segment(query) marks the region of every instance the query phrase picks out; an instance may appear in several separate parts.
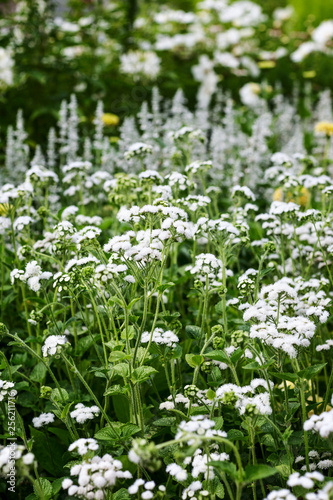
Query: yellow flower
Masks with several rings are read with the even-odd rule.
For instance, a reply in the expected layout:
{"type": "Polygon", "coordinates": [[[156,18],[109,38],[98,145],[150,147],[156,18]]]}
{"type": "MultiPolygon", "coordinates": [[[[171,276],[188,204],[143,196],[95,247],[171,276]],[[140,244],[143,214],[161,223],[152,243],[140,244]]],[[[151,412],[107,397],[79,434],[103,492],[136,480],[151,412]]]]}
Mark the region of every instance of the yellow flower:
{"type": "Polygon", "coordinates": [[[303,187],[302,187],[300,191],[300,193],[297,199],[297,203],[298,203],[303,207],[304,207],[308,206],[311,199],[311,194],[309,190],[307,188],[303,187]]]}
{"type": "Polygon", "coordinates": [[[0,216],[6,217],[10,215],[11,209],[12,211],[13,206],[8,203],[3,203],[1,204],[0,205],[0,216]]]}
{"type": "Polygon", "coordinates": [[[315,126],[315,132],[318,133],[322,133],[327,135],[328,136],[333,135],[333,124],[332,122],[328,122],[322,121],[323,122],[318,122],[315,126]]]}
{"type": "Polygon", "coordinates": [[[114,136],[110,136],[112,137],[109,137],[109,142],[112,143],[117,143],[119,141],[119,137],[114,136]]]}
{"type": "Polygon", "coordinates": [[[309,205],[311,198],[311,194],[310,192],[307,188],[303,187],[299,190],[300,191],[295,193],[288,192],[284,194],[282,188],[278,188],[274,191],[273,196],[273,201],[280,201],[293,202],[298,204],[303,207],[307,207],[309,205]]]}
{"type": "Polygon", "coordinates": [[[275,61],[269,60],[264,60],[259,62],[258,63],[258,67],[262,69],[267,69],[274,68],[276,65],[275,61]]]}
{"type": "Polygon", "coordinates": [[[273,201],[283,201],[283,192],[281,188],[278,188],[274,191],[273,196],[273,201]]]}
{"type": "Polygon", "coordinates": [[[314,78],[316,75],[316,71],[314,70],[310,70],[308,71],[304,71],[303,73],[303,77],[306,78],[314,78]]]}
{"type": "Polygon", "coordinates": [[[110,113],[104,113],[101,118],[105,126],[115,126],[119,124],[119,118],[117,115],[110,113]]]}

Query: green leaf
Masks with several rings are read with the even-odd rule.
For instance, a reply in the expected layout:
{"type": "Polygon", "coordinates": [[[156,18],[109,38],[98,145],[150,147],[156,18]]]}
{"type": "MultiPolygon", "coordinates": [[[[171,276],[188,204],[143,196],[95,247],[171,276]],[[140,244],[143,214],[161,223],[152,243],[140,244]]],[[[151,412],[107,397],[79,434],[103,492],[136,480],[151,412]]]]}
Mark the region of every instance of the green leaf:
{"type": "Polygon", "coordinates": [[[54,481],[53,481],[52,485],[52,489],[53,495],[55,495],[60,491],[62,487],[62,483],[66,476],[59,478],[54,481]]]}
{"type": "Polygon", "coordinates": [[[247,364],[247,365],[241,367],[245,370],[256,370],[261,368],[259,363],[256,361],[252,362],[247,364]]]}
{"type": "Polygon", "coordinates": [[[175,286],[175,284],[171,282],[169,282],[158,286],[157,289],[159,291],[163,293],[166,290],[171,287],[175,286]]]}
{"type": "Polygon", "coordinates": [[[188,337],[196,339],[198,339],[200,338],[201,328],[195,325],[189,325],[185,327],[185,331],[188,337]]]}
{"type": "Polygon", "coordinates": [[[136,425],[131,423],[126,423],[121,429],[121,434],[124,439],[128,438],[137,433],[141,430],[139,426],[136,425]]]}
{"type": "Polygon", "coordinates": [[[48,436],[48,437],[42,432],[33,427],[29,426],[30,430],[30,434],[33,441],[32,451],[40,465],[42,471],[44,470],[53,477],[63,475],[63,456],[68,447],[60,443],[59,439],[48,436]]]}
{"type": "Polygon", "coordinates": [[[114,374],[124,378],[128,377],[129,371],[129,365],[125,363],[120,363],[113,367],[113,372],[114,374]]]}
{"type": "Polygon", "coordinates": [[[111,395],[127,395],[128,391],[129,390],[125,387],[118,384],[116,384],[108,389],[104,392],[104,396],[111,395]]]}
{"type": "Polygon", "coordinates": [[[134,384],[137,383],[141,383],[150,378],[153,374],[158,373],[156,369],[150,366],[142,366],[140,367],[135,369],[132,374],[132,378],[131,379],[134,384]]]}
{"type": "Polygon", "coordinates": [[[205,358],[201,355],[191,354],[186,354],[185,357],[186,360],[189,365],[193,368],[195,368],[199,366],[203,363],[204,359],[205,358]]]}
{"type": "Polygon", "coordinates": [[[233,364],[234,364],[239,360],[243,353],[244,352],[243,349],[239,348],[231,355],[230,359],[233,364]]]}
{"type": "Polygon", "coordinates": [[[170,427],[175,424],[176,420],[176,417],[166,417],[157,420],[153,422],[153,425],[160,427],[170,427]]]}
{"type": "Polygon", "coordinates": [[[64,401],[68,400],[69,398],[68,392],[65,389],[61,388],[61,393],[58,388],[56,388],[52,390],[50,399],[56,401],[54,402],[58,402],[62,403],[64,401]]]}
{"type": "Polygon", "coordinates": [[[112,499],[115,500],[128,500],[131,498],[127,490],[128,489],[122,488],[116,492],[112,494],[112,499]]]}
{"type": "Polygon", "coordinates": [[[45,500],[47,500],[51,498],[53,494],[52,486],[50,482],[45,478],[39,478],[39,480],[35,480],[33,484],[33,486],[34,492],[38,499],[39,498],[45,500]]]}
{"type": "Polygon", "coordinates": [[[30,378],[32,381],[42,383],[45,378],[47,371],[47,369],[44,363],[42,362],[38,362],[35,366],[31,373],[30,378]]]}
{"type": "Polygon", "coordinates": [[[208,388],[207,394],[207,398],[210,400],[214,400],[216,396],[216,393],[210,388],[209,390],[208,388]]]}
{"type": "Polygon", "coordinates": [[[274,468],[264,464],[260,464],[256,465],[248,465],[245,470],[245,481],[250,483],[273,475],[277,473],[277,470],[274,468]]]}
{"type": "Polygon", "coordinates": [[[227,461],[210,461],[212,462],[208,462],[208,465],[215,467],[217,469],[222,472],[227,473],[231,478],[236,479],[238,475],[237,471],[236,466],[235,464],[227,461]]]}
{"type": "Polygon", "coordinates": [[[114,441],[119,439],[119,435],[120,433],[115,432],[114,428],[112,428],[108,426],[100,430],[94,435],[95,439],[102,441],[114,441]]]}
{"type": "Polygon", "coordinates": [[[130,408],[128,398],[122,395],[118,395],[116,396],[112,396],[112,405],[113,403],[114,410],[119,421],[124,423],[128,423],[130,419],[130,408]]]}
{"type": "Polygon", "coordinates": [[[282,372],[273,372],[270,374],[274,376],[279,379],[294,382],[298,379],[298,375],[294,373],[282,372]]]}
{"type": "Polygon", "coordinates": [[[69,410],[73,403],[72,401],[71,403],[67,404],[62,411],[61,416],[61,418],[62,420],[66,420],[67,416],[68,416],[69,410]]]}
{"type": "Polygon", "coordinates": [[[125,353],[121,351],[114,351],[110,353],[109,357],[109,361],[113,363],[114,363],[125,360],[126,359],[130,359],[130,355],[128,355],[125,353]]]}
{"type": "Polygon", "coordinates": [[[230,360],[229,359],[223,351],[215,350],[216,351],[211,351],[207,353],[204,354],[204,356],[210,359],[228,364],[229,364],[230,360]]]}
{"type": "Polygon", "coordinates": [[[111,305],[116,304],[122,308],[124,308],[124,305],[122,301],[117,296],[113,296],[108,299],[108,301],[111,305]]]}
{"type": "Polygon", "coordinates": [[[225,496],[225,492],[223,484],[219,482],[216,488],[215,494],[219,499],[223,499],[225,496]]]}
{"type": "Polygon", "coordinates": [[[237,429],[230,429],[227,434],[227,438],[231,441],[238,440],[242,440],[244,439],[244,435],[243,432],[237,429]]]}
{"type": "Polygon", "coordinates": [[[298,372],[298,376],[301,378],[305,378],[305,379],[309,380],[319,373],[327,364],[328,363],[320,363],[322,364],[317,364],[309,367],[305,369],[298,372]]]}

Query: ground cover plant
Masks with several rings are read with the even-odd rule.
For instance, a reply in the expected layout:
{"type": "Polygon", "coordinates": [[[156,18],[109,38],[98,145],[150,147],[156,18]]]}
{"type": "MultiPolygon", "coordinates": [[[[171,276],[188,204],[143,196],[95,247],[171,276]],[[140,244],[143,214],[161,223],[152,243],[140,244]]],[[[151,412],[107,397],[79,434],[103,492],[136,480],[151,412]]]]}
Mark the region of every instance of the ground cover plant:
{"type": "Polygon", "coordinates": [[[218,499],[331,499],[333,411],[330,406],[333,392],[331,320],[333,231],[332,226],[332,179],[330,172],[333,127],[329,92],[323,92],[314,108],[308,95],[308,120],[299,119],[297,95],[292,103],[277,92],[270,106],[258,96],[256,110],[236,107],[226,93],[220,95],[211,110],[199,107],[193,112],[188,109],[180,90],[169,103],[163,103],[156,88],[151,102],[144,104],[137,118],[127,118],[119,129],[120,141],[110,143],[102,102],[97,105],[92,136],[82,140],[75,95],[61,106],[58,128],[50,130],[48,145],[29,156],[22,115],[8,134],[5,182],[0,191],[2,252],[1,269],[1,417],[3,446],[0,451],[3,496],[9,495],[7,480],[10,475],[10,438],[14,429],[18,440],[15,454],[16,498],[157,499],[167,498],[218,499]]]}

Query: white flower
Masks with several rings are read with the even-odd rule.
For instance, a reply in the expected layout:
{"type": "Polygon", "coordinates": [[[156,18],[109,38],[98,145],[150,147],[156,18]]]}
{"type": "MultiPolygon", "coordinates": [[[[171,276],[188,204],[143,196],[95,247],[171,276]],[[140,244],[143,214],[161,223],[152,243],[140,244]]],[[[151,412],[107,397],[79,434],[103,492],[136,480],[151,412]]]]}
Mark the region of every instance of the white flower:
{"type": "Polygon", "coordinates": [[[50,423],[53,423],[55,418],[54,414],[49,412],[50,413],[43,413],[38,416],[40,417],[37,417],[33,418],[32,422],[34,426],[34,427],[39,428],[50,423]]]}
{"type": "Polygon", "coordinates": [[[75,405],[75,410],[70,413],[70,416],[78,423],[82,424],[86,422],[87,420],[91,420],[97,416],[99,415],[100,411],[99,407],[95,405],[91,407],[86,407],[81,403],[79,403],[75,405]]]}
{"type": "Polygon", "coordinates": [[[21,216],[17,218],[16,218],[13,225],[14,229],[15,230],[19,232],[21,231],[27,226],[33,222],[34,222],[32,218],[29,216],[21,216]]]}
{"type": "Polygon", "coordinates": [[[137,78],[142,75],[151,79],[155,79],[160,71],[160,59],[155,52],[149,51],[133,51],[133,50],[121,55],[121,64],[120,68],[122,72],[127,74],[132,75],[137,78]]]}
{"type": "MultiPolygon", "coordinates": [[[[173,347],[179,342],[179,338],[173,332],[169,330],[164,332],[162,328],[155,328],[152,335],[152,342],[153,342],[157,344],[165,345],[169,347],[173,347]]],[[[141,343],[148,343],[150,340],[151,336],[151,332],[146,331],[142,333],[141,339],[141,343]]]]}
{"type": "Polygon", "coordinates": [[[311,35],[313,41],[322,46],[326,44],[327,42],[333,38],[333,20],[326,20],[328,21],[323,21],[318,27],[314,29],[311,35]]]}
{"type": "Polygon", "coordinates": [[[44,357],[51,356],[60,353],[62,346],[63,346],[67,343],[67,339],[65,335],[52,335],[48,337],[47,337],[42,348],[42,352],[44,357]]]}
{"type": "Polygon", "coordinates": [[[11,86],[13,83],[13,73],[14,61],[11,56],[10,51],[2,47],[0,47],[0,87],[7,86],[11,86]]]}
{"type": "Polygon", "coordinates": [[[98,448],[98,444],[96,440],[92,438],[81,438],[74,442],[69,446],[68,451],[75,451],[82,456],[86,454],[89,450],[96,451],[98,448]]]}
{"type": "MultiPolygon", "coordinates": [[[[1,380],[0,378],[0,402],[2,401],[8,396],[9,390],[13,388],[15,384],[12,382],[5,380],[1,380]]],[[[16,390],[15,392],[15,396],[17,394],[16,390]]]]}

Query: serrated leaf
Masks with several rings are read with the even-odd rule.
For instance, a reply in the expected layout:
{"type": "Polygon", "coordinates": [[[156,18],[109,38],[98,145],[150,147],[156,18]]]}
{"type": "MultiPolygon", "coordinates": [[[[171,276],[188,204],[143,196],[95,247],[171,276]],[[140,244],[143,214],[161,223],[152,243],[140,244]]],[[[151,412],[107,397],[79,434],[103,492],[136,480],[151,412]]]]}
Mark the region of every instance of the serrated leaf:
{"type": "Polygon", "coordinates": [[[124,439],[128,438],[137,433],[141,431],[140,427],[136,425],[131,423],[126,423],[121,429],[121,435],[124,439]]]}
{"type": "Polygon", "coordinates": [[[129,365],[125,363],[119,363],[113,367],[113,372],[114,374],[124,378],[128,377],[129,371],[129,365]]]}
{"type": "Polygon", "coordinates": [[[108,389],[104,392],[104,396],[113,395],[127,395],[128,391],[129,390],[125,387],[118,384],[116,384],[108,389]]]}
{"type": "Polygon", "coordinates": [[[157,420],[153,422],[153,425],[161,427],[170,427],[175,424],[176,420],[176,417],[166,417],[157,420]]]}
{"type": "Polygon", "coordinates": [[[108,426],[100,430],[94,435],[95,439],[103,441],[114,441],[119,439],[119,437],[120,433],[117,433],[114,429],[109,426],[108,426]]]}
{"type": "Polygon", "coordinates": [[[38,478],[40,479],[34,481],[33,486],[34,492],[36,496],[40,499],[47,500],[51,498],[53,494],[52,486],[50,482],[45,478],[38,478]]]}
{"type": "Polygon", "coordinates": [[[198,339],[200,338],[201,328],[195,325],[188,325],[185,327],[185,331],[188,337],[196,339],[198,339]]]}
{"type": "Polygon", "coordinates": [[[232,441],[237,440],[242,440],[244,439],[244,435],[243,432],[237,429],[230,429],[227,434],[227,438],[232,441]]]}
{"type": "Polygon", "coordinates": [[[130,496],[127,489],[123,488],[122,488],[116,492],[112,494],[112,499],[115,500],[130,500],[131,497],[130,496]]]}
{"type": "Polygon", "coordinates": [[[61,403],[69,399],[69,397],[68,393],[65,389],[61,388],[61,393],[58,388],[56,388],[52,390],[50,399],[56,402],[61,402],[61,403]]]}
{"type": "Polygon", "coordinates": [[[42,383],[46,375],[47,371],[47,369],[44,363],[40,361],[40,362],[37,363],[31,373],[30,378],[32,381],[42,383]]]}
{"type": "Polygon", "coordinates": [[[150,366],[142,366],[140,367],[135,369],[132,374],[132,378],[131,379],[133,383],[141,383],[150,378],[153,374],[158,373],[156,369],[150,366]]]}

